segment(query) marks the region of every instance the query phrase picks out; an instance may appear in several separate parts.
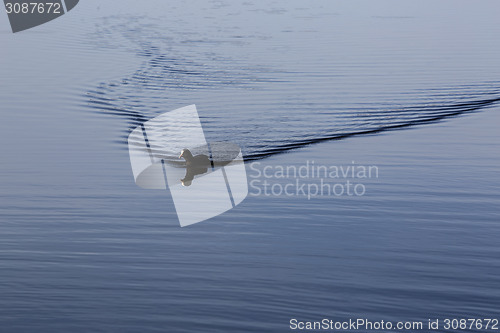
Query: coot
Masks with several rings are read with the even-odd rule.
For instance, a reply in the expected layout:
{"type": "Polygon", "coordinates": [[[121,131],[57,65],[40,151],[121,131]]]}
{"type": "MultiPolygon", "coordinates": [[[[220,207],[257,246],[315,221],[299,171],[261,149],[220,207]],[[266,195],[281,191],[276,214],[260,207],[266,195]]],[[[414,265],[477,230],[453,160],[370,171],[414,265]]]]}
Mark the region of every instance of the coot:
{"type": "Polygon", "coordinates": [[[188,167],[207,167],[211,165],[210,160],[208,156],[202,154],[194,156],[192,154],[189,149],[183,149],[180,154],[179,158],[184,158],[188,167]]]}

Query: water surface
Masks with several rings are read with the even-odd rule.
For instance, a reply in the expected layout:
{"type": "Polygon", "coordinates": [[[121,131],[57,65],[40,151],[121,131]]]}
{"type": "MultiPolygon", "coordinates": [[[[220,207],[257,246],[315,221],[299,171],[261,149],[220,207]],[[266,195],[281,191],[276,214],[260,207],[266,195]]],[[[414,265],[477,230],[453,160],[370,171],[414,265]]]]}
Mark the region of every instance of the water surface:
{"type": "Polygon", "coordinates": [[[0,191],[0,322],[5,332],[141,332],[285,332],[290,318],[305,320],[367,318],[374,320],[424,320],[428,318],[499,317],[499,168],[498,103],[500,96],[498,3],[449,1],[402,4],[396,1],[372,2],[289,1],[263,2],[196,1],[187,3],[120,1],[120,5],[89,0],[56,21],[22,33],[12,34],[5,15],[0,15],[1,138],[0,191]],[[246,157],[263,165],[303,165],[307,160],[326,165],[358,163],[380,166],[380,178],[367,181],[367,195],[357,198],[249,197],[235,209],[196,226],[180,229],[169,192],[143,190],[134,185],[125,138],[136,125],[161,113],[193,103],[197,105],[208,141],[228,140],[242,146],[246,157]]]}

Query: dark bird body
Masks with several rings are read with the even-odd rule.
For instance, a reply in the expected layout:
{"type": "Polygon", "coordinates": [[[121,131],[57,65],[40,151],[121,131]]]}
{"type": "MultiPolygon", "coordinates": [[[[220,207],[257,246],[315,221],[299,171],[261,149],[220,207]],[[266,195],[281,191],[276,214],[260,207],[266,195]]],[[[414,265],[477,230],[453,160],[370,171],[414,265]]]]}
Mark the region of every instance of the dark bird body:
{"type": "Polygon", "coordinates": [[[180,158],[184,158],[188,167],[207,167],[211,165],[210,160],[208,156],[202,154],[193,156],[189,149],[183,149],[179,157],[180,158]]]}
{"type": "Polygon", "coordinates": [[[208,167],[212,165],[208,156],[202,154],[200,155],[193,156],[191,152],[187,149],[183,149],[179,157],[180,158],[184,158],[186,162],[186,173],[185,177],[181,180],[182,186],[190,186],[193,180],[196,175],[207,173],[208,167]]]}

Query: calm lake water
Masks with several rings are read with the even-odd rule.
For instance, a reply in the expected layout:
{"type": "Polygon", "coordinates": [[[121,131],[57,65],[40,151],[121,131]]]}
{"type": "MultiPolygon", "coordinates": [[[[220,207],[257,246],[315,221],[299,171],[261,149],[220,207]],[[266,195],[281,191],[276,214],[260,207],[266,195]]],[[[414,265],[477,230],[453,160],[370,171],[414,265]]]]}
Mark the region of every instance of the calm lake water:
{"type": "MultiPolygon", "coordinates": [[[[426,1],[415,3],[392,1],[315,2],[287,1],[192,1],[184,3],[157,0],[108,2],[86,0],[60,19],[24,32],[12,34],[5,14],[0,14],[0,140],[0,318],[1,332],[287,332],[290,319],[307,320],[363,318],[390,321],[456,318],[500,318],[500,296],[500,157],[500,85],[499,2],[426,1]],[[255,169],[306,165],[374,165],[379,169],[379,177],[360,180],[367,190],[364,196],[350,196],[256,195],[255,187],[241,205],[222,215],[191,227],[180,228],[169,191],[142,190],[134,184],[127,148],[127,135],[139,124],[162,113],[196,103],[208,141],[228,140],[241,146],[247,161],[249,180],[262,181],[255,169]]],[[[272,183],[283,186],[296,179],[274,178],[272,183]]]]}

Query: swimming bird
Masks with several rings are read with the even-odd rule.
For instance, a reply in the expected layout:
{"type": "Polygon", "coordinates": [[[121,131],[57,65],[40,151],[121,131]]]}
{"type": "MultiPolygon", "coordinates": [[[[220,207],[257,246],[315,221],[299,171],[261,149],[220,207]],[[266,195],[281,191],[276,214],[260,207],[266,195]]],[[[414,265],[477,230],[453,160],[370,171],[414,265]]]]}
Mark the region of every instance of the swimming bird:
{"type": "Polygon", "coordinates": [[[191,167],[207,167],[211,165],[210,160],[208,156],[202,154],[194,156],[192,154],[189,149],[183,149],[180,154],[179,158],[184,158],[186,162],[186,166],[191,167]]]}

